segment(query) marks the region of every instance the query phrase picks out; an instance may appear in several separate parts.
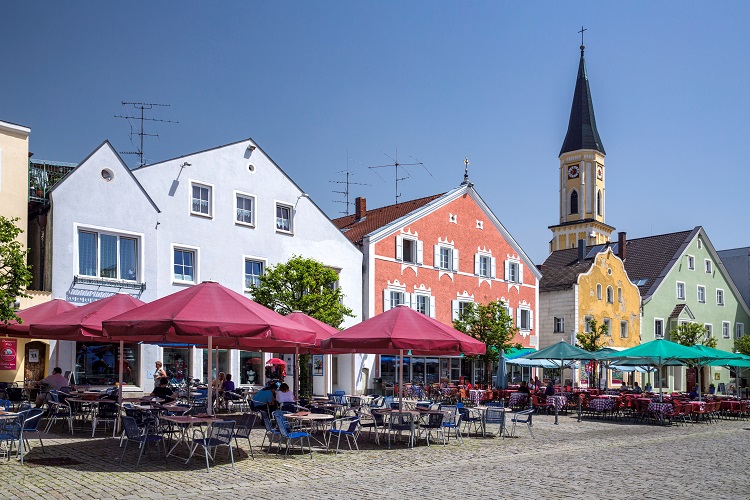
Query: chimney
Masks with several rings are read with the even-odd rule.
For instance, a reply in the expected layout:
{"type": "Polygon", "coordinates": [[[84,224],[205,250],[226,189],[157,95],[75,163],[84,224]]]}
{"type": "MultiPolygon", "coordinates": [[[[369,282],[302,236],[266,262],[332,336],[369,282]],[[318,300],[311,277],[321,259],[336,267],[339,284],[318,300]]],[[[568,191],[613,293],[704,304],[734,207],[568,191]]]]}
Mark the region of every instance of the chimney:
{"type": "Polygon", "coordinates": [[[627,244],[626,232],[622,231],[618,233],[618,257],[624,261],[626,257],[626,242],[627,244]]]}
{"type": "Polygon", "coordinates": [[[578,262],[582,262],[585,258],[586,254],[586,243],[584,239],[579,239],[578,242],[578,262]]]}
{"type": "Polygon", "coordinates": [[[366,216],[366,198],[362,197],[355,197],[355,220],[360,220],[366,216]]]}

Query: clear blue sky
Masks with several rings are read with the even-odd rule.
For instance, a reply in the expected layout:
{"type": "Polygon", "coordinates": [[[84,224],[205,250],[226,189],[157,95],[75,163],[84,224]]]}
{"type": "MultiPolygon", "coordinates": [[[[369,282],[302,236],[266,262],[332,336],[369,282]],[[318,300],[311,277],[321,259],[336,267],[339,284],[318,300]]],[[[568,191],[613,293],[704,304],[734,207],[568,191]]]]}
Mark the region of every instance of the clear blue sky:
{"type": "Polygon", "coordinates": [[[120,150],[132,150],[128,122],[112,116],[132,112],[119,104],[123,100],[172,104],[149,115],[180,123],[147,125],[161,137],[147,140],[145,152],[150,163],[251,137],[332,217],[344,208],[334,191],[347,164],[367,186],[352,186],[352,195],[366,196],[369,208],[394,203],[393,173],[381,171],[387,184],[362,165],[387,164],[398,146],[401,161],[422,160],[434,177],[417,167],[401,186],[402,201],[449,190],[462,182],[464,156],[469,156],[471,180],[499,218],[537,264],[545,259],[551,234],[547,227],[558,222],[557,156],[565,134],[579,56],[579,26],[586,25],[586,56],[599,131],[607,154],[607,222],[634,237],[704,226],[718,249],[750,245],[744,202],[749,184],[750,39],[748,2],[224,2],[126,2],[4,2],[0,19],[0,42],[5,49],[0,80],[0,119],[32,127],[30,146],[36,158],[78,162],[107,138],[120,150]]]}

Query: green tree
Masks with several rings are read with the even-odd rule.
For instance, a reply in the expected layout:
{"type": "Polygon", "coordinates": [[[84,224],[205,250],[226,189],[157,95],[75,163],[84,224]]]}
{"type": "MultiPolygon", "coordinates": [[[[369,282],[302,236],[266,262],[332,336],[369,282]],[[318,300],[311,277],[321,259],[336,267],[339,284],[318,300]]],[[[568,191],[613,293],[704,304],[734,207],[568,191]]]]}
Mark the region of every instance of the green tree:
{"type": "MultiPolygon", "coordinates": [[[[600,326],[595,319],[590,319],[587,323],[589,332],[581,332],[576,334],[577,345],[582,349],[591,352],[596,351],[604,347],[606,342],[604,337],[608,336],[609,333],[607,324],[603,323],[600,326]]],[[[592,387],[598,387],[597,383],[598,363],[594,362],[594,368],[592,376],[592,387]]]]}
{"type": "Polygon", "coordinates": [[[750,355],[750,335],[745,335],[735,340],[734,347],[734,351],[741,354],[750,355]]]}
{"type": "MultiPolygon", "coordinates": [[[[250,287],[255,301],[284,315],[298,310],[338,329],[346,316],[353,316],[352,310],[343,304],[344,292],[338,285],[339,276],[336,271],[313,259],[294,256],[288,261],[269,267],[264,274],[260,276],[258,284],[250,287]]],[[[298,361],[300,368],[300,397],[312,396],[312,381],[310,365],[310,354],[301,354],[298,361]]]]}
{"type": "Polygon", "coordinates": [[[715,348],[717,344],[717,338],[708,335],[705,326],[695,323],[682,323],[674,329],[670,331],[670,338],[672,341],[685,346],[702,345],[713,348],[715,348]]]}
{"type": "Polygon", "coordinates": [[[23,232],[16,224],[18,218],[9,219],[0,215],[0,321],[6,323],[11,320],[17,320],[18,318],[14,311],[14,304],[19,297],[30,297],[23,292],[30,284],[32,279],[31,268],[26,264],[27,252],[16,238],[23,232]]]}
{"type": "Polygon", "coordinates": [[[486,354],[475,357],[485,364],[485,383],[489,383],[491,379],[491,364],[499,360],[499,353],[501,349],[508,350],[512,348],[521,348],[520,344],[512,341],[518,331],[507,311],[506,306],[502,301],[498,300],[483,304],[468,303],[453,324],[455,329],[465,333],[486,344],[487,348],[486,354]]]}

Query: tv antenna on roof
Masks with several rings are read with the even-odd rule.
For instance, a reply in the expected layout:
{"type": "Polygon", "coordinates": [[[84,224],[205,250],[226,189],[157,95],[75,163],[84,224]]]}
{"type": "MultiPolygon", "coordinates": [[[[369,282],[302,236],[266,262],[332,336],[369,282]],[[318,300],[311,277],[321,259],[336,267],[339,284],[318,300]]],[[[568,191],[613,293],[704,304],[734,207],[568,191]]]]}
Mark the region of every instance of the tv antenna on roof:
{"type": "Polygon", "coordinates": [[[434,180],[434,177],[429,170],[425,167],[424,163],[410,155],[407,155],[415,162],[411,163],[400,163],[398,160],[398,148],[396,148],[396,153],[395,158],[385,153],[384,154],[394,162],[389,164],[370,166],[367,167],[374,171],[383,182],[386,182],[384,178],[377,173],[376,169],[382,168],[395,167],[395,203],[398,204],[401,194],[399,191],[399,182],[411,178],[409,171],[404,167],[417,165],[421,165],[434,180]],[[399,167],[402,170],[404,177],[399,177],[399,167]]]}
{"type": "Polygon", "coordinates": [[[130,137],[131,143],[134,134],[139,136],[140,140],[140,145],[136,151],[121,151],[120,154],[131,155],[138,155],[138,166],[142,166],[145,164],[144,159],[144,139],[146,136],[155,137],[159,137],[158,134],[145,133],[144,122],[149,121],[169,123],[180,123],[176,121],[150,118],[144,117],[144,111],[152,109],[155,107],[169,107],[169,104],[148,103],[136,102],[127,102],[123,101],[121,106],[127,106],[131,105],[136,109],[140,109],[140,117],[134,116],[114,115],[114,117],[132,120],[140,120],[140,126],[138,130],[134,132],[132,121],[130,125],[130,137]]]}
{"type": "Polygon", "coordinates": [[[351,171],[349,167],[349,163],[348,152],[347,153],[347,169],[337,172],[339,174],[345,174],[345,180],[332,180],[328,182],[339,184],[344,184],[345,186],[344,191],[335,190],[332,192],[344,195],[345,200],[334,200],[335,203],[340,203],[345,204],[345,211],[337,212],[347,216],[349,215],[349,208],[353,203],[349,201],[350,189],[350,185],[356,185],[369,186],[370,184],[355,182],[351,181],[352,176],[356,175],[356,173],[351,171]]]}

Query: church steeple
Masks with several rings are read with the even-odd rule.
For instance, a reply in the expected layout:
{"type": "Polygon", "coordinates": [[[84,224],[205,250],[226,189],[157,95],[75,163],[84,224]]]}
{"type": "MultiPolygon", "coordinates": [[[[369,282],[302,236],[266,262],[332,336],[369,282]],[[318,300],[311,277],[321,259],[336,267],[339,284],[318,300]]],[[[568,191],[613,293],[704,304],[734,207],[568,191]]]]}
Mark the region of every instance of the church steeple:
{"type": "Polygon", "coordinates": [[[568,152],[580,150],[594,150],[606,154],[596,126],[593,106],[586,68],[584,55],[585,45],[580,46],[581,53],[576,84],[566,136],[560,152],[560,156],[568,152]]]}

